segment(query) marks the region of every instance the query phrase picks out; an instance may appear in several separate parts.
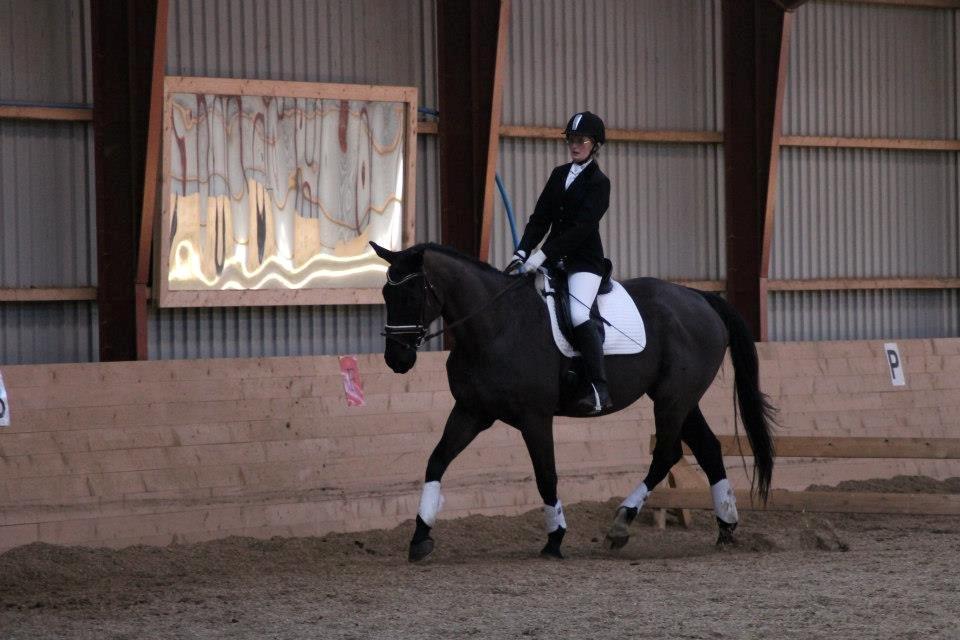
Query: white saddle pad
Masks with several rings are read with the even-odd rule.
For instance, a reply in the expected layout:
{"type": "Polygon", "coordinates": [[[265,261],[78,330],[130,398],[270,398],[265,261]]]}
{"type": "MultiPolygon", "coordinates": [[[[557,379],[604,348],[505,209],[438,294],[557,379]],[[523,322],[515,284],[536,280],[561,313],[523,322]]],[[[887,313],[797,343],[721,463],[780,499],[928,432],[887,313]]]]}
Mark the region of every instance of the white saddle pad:
{"type": "MultiPolygon", "coordinates": [[[[599,312],[611,325],[605,326],[604,355],[619,355],[640,353],[644,348],[646,340],[644,324],[636,304],[619,282],[611,280],[613,288],[610,293],[598,296],[599,312]]],[[[541,272],[537,274],[537,289],[548,308],[553,336],[559,350],[567,357],[575,357],[579,354],[561,333],[557,320],[554,296],[545,293],[554,291],[548,278],[541,272]]]]}

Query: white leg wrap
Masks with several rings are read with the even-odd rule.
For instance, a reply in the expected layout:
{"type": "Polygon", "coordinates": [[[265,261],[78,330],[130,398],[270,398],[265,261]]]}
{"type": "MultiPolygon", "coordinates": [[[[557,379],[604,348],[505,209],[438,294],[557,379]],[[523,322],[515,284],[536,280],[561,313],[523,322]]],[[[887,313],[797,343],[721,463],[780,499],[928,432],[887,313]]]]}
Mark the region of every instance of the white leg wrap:
{"type": "Polygon", "coordinates": [[[735,496],[728,479],[724,479],[711,486],[711,491],[713,499],[715,513],[717,517],[728,524],[734,524],[738,522],[738,515],[735,496]]]}
{"type": "Polygon", "coordinates": [[[560,527],[567,528],[565,518],[562,507],[561,501],[558,499],[555,506],[544,505],[545,528],[547,534],[554,532],[560,527]]]}
{"type": "Polygon", "coordinates": [[[441,493],[439,480],[424,483],[419,507],[418,514],[425,524],[431,527],[435,524],[436,518],[443,505],[444,499],[441,493]]]}
{"type": "Polygon", "coordinates": [[[627,498],[621,503],[620,507],[634,508],[641,511],[646,498],[650,492],[645,483],[641,482],[627,498]]]}

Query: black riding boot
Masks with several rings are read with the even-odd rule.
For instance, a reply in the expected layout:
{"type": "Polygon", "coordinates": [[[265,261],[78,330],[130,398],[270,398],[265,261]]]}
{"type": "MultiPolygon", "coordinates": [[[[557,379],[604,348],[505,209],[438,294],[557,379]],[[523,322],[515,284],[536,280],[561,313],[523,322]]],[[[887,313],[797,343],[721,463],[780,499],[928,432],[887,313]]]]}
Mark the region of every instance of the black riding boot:
{"type": "Polygon", "coordinates": [[[591,386],[587,394],[577,402],[577,409],[585,415],[596,415],[611,408],[613,404],[610,397],[607,384],[601,339],[595,323],[591,320],[574,328],[573,333],[577,348],[580,352],[583,358],[586,373],[591,386]]]}

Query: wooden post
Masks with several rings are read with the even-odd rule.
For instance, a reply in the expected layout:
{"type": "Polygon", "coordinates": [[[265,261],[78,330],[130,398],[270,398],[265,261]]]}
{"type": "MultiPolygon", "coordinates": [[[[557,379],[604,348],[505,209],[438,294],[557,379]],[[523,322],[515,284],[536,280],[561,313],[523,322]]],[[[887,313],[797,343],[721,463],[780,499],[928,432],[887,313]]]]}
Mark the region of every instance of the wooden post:
{"type": "MultiPolygon", "coordinates": [[[[491,221],[485,214],[485,194],[492,191],[488,177],[490,170],[490,148],[496,149],[499,135],[499,113],[496,118],[497,130],[492,130],[494,104],[499,112],[500,98],[495,93],[498,59],[500,59],[501,17],[509,8],[509,0],[437,0],[437,53],[439,117],[438,137],[440,187],[440,220],[441,242],[478,258],[488,255],[481,238],[490,231],[483,228],[491,221]]],[[[449,332],[444,335],[445,349],[453,348],[453,336],[449,332]]]]}
{"type": "Polygon", "coordinates": [[[495,194],[495,179],[499,150],[500,128],[502,108],[502,88],[504,80],[511,5],[510,0],[501,0],[498,27],[496,59],[492,91],[490,123],[487,150],[487,162],[484,183],[481,230],[478,258],[487,262],[489,256],[495,194]]]}
{"type": "Polygon", "coordinates": [[[771,135],[769,170],[767,179],[765,213],[764,215],[759,284],[759,302],[760,340],[768,341],[767,286],[769,275],[770,254],[778,193],[778,185],[782,128],[782,109],[788,69],[790,37],[793,21],[793,12],[786,12],[783,17],[776,86],[773,123],[771,135]]]}
{"type": "Polygon", "coordinates": [[[150,273],[151,248],[155,232],[156,211],[158,206],[158,188],[160,176],[163,87],[166,64],[168,9],[168,0],[156,0],[157,4],[153,49],[153,65],[150,92],[149,117],[140,232],[136,278],[137,310],[136,353],[139,360],[148,360],[148,301],[146,291],[150,273]]]}
{"type": "MultiPolygon", "coordinates": [[[[781,109],[787,67],[788,35],[792,21],[781,6],[767,0],[723,0],[724,157],[726,190],[727,282],[727,298],[741,313],[757,339],[765,339],[766,327],[763,279],[767,277],[764,265],[769,265],[769,249],[776,192],[781,109]]],[[[787,3],[792,8],[800,3],[787,3]]]]}
{"type": "Polygon", "coordinates": [[[482,228],[484,223],[484,201],[491,143],[500,133],[491,131],[495,92],[495,80],[500,38],[499,24],[504,11],[509,9],[509,3],[498,0],[437,0],[437,52],[439,112],[438,137],[440,163],[441,241],[471,255],[480,257],[482,228]]]}
{"type": "Polygon", "coordinates": [[[91,7],[93,70],[95,159],[97,218],[97,296],[101,361],[130,360],[138,356],[135,284],[137,220],[142,193],[139,179],[141,175],[147,124],[146,119],[151,60],[156,24],[155,17],[168,0],[92,0],[91,7]]]}
{"type": "MultiPolygon", "coordinates": [[[[667,483],[669,488],[692,489],[700,489],[709,494],[710,490],[706,482],[685,459],[681,458],[667,474],[667,483]]],[[[691,509],[681,508],[679,509],[670,509],[676,516],[680,524],[685,528],[692,528],[693,520],[691,509]]],[[[668,508],[662,508],[655,511],[655,523],[660,529],[665,528],[668,508]]],[[[651,436],[651,449],[655,440],[655,436],[651,436]]]]}

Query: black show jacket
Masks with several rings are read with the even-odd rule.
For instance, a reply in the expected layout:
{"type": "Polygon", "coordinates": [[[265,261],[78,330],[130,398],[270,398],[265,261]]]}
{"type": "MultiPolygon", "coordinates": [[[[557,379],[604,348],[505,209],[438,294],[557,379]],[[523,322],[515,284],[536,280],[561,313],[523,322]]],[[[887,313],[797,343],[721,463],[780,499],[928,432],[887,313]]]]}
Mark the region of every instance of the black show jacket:
{"type": "Polygon", "coordinates": [[[568,189],[563,188],[572,163],[557,166],[551,174],[537,202],[534,212],[528,222],[518,248],[530,256],[532,251],[540,242],[549,229],[549,236],[541,248],[548,263],[555,263],[562,259],[567,272],[590,272],[602,276],[604,253],[599,231],[599,222],[609,207],[610,182],[594,159],[574,180],[568,189]]]}

